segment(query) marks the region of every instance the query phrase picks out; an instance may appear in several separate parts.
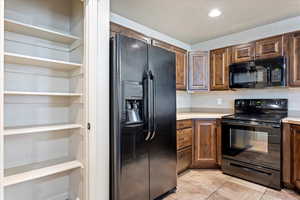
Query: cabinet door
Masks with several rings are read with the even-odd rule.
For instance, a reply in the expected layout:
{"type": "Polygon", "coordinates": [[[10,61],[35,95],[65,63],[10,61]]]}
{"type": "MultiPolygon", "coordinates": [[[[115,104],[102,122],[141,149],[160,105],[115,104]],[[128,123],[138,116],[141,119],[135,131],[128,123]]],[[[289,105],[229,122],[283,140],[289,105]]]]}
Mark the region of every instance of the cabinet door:
{"type": "Polygon", "coordinates": [[[196,168],[207,168],[216,167],[217,165],[217,143],[216,126],[216,122],[214,121],[206,121],[198,120],[195,122],[194,139],[194,152],[193,167],[196,168]]]}
{"type": "Polygon", "coordinates": [[[229,81],[228,83],[229,77],[229,65],[231,60],[230,58],[231,52],[229,48],[224,48],[222,49],[212,50],[210,53],[210,76],[211,90],[225,90],[229,88],[229,81]]]}
{"type": "Polygon", "coordinates": [[[192,162],[192,147],[188,147],[188,148],[181,150],[177,152],[177,173],[180,173],[187,169],[191,166],[192,162]]]}
{"type": "Polygon", "coordinates": [[[219,120],[217,120],[216,125],[217,145],[217,165],[220,166],[221,166],[222,162],[222,132],[221,121],[219,120]]]}
{"type": "Polygon", "coordinates": [[[190,52],[189,55],[189,90],[208,90],[208,52],[190,52]]]}
{"type": "Polygon", "coordinates": [[[175,48],[174,51],[176,55],[176,89],[179,90],[186,90],[187,88],[187,52],[183,50],[175,48]]]}
{"type": "Polygon", "coordinates": [[[256,57],[260,59],[270,58],[280,56],[284,55],[283,54],[283,36],[277,36],[275,37],[269,38],[257,41],[256,42],[256,57]]]}
{"type": "Polygon", "coordinates": [[[249,61],[254,59],[255,53],[255,43],[247,43],[249,44],[244,44],[232,47],[232,62],[235,63],[244,62],[249,61]]]}
{"type": "Polygon", "coordinates": [[[179,90],[186,90],[187,88],[187,51],[179,48],[158,40],[152,40],[152,45],[155,46],[162,48],[166,50],[174,52],[176,56],[176,89],[179,90]]]}
{"type": "Polygon", "coordinates": [[[291,131],[292,129],[293,141],[293,177],[293,182],[295,186],[299,189],[300,189],[300,126],[292,126],[291,131]]]}
{"type": "Polygon", "coordinates": [[[290,47],[289,50],[289,72],[290,70],[289,77],[289,82],[290,86],[296,87],[300,87],[300,32],[297,32],[292,34],[289,40],[290,47]]]}

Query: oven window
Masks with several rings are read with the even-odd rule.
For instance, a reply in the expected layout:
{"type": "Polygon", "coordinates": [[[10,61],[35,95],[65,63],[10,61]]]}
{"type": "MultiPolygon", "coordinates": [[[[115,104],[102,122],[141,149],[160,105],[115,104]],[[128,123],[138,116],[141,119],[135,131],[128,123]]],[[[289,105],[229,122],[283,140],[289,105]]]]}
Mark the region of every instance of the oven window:
{"type": "Polygon", "coordinates": [[[253,151],[263,153],[268,153],[268,132],[262,132],[249,130],[241,129],[230,129],[230,136],[229,140],[230,144],[230,149],[234,149],[240,151],[253,151]]]}

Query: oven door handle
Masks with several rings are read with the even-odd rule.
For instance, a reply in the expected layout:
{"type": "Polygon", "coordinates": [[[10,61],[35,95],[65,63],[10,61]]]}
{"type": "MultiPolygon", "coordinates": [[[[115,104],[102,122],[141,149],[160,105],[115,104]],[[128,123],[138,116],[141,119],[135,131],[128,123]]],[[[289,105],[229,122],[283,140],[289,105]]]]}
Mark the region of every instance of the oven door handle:
{"type": "Polygon", "coordinates": [[[257,127],[272,128],[281,128],[281,125],[279,124],[273,124],[261,123],[255,122],[243,123],[239,122],[225,121],[223,119],[222,124],[223,125],[229,125],[229,126],[231,125],[236,126],[234,125],[241,126],[253,126],[257,127]]]}

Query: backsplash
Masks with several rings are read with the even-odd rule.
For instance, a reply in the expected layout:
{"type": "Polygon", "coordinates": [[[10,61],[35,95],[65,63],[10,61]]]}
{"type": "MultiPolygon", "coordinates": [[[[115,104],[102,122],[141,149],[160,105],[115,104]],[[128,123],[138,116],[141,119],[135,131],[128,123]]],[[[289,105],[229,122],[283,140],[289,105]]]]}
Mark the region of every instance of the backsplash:
{"type": "Polygon", "coordinates": [[[190,107],[191,108],[204,108],[225,109],[232,109],[234,104],[234,99],[240,99],[245,98],[243,99],[266,98],[287,98],[289,101],[289,110],[300,111],[300,89],[286,88],[280,89],[258,89],[231,91],[216,91],[197,93],[192,94],[186,93],[180,92],[182,93],[177,93],[177,108],[181,109],[190,107]]]}
{"type": "Polygon", "coordinates": [[[191,108],[191,99],[192,95],[186,92],[181,91],[177,91],[176,95],[177,97],[177,109],[190,108],[191,108]]]}

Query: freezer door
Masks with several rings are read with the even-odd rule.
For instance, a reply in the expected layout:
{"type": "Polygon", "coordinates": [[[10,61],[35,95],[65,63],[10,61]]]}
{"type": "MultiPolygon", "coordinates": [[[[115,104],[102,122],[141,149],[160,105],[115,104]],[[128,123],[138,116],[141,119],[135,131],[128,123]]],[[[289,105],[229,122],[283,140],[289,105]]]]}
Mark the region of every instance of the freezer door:
{"type": "Polygon", "coordinates": [[[149,88],[152,88],[152,94],[149,98],[152,105],[153,105],[154,125],[152,129],[153,133],[151,138],[149,151],[150,161],[150,199],[152,200],[173,189],[176,188],[177,183],[176,164],[176,95],[175,54],[157,47],[149,46],[149,61],[149,72],[154,76],[149,88]]]}
{"type": "Polygon", "coordinates": [[[110,200],[149,200],[149,157],[148,142],[145,141],[146,136],[143,123],[126,125],[125,123],[124,112],[126,111],[125,104],[125,98],[133,96],[140,93],[133,91],[134,94],[128,94],[131,90],[126,90],[127,86],[124,86],[125,83],[131,83],[128,85],[142,84],[143,80],[143,74],[147,69],[148,60],[147,57],[148,49],[147,44],[137,40],[120,35],[117,35],[111,44],[111,74],[111,83],[110,87],[111,91],[111,125],[110,123],[111,131],[111,195],[110,200]]]}

